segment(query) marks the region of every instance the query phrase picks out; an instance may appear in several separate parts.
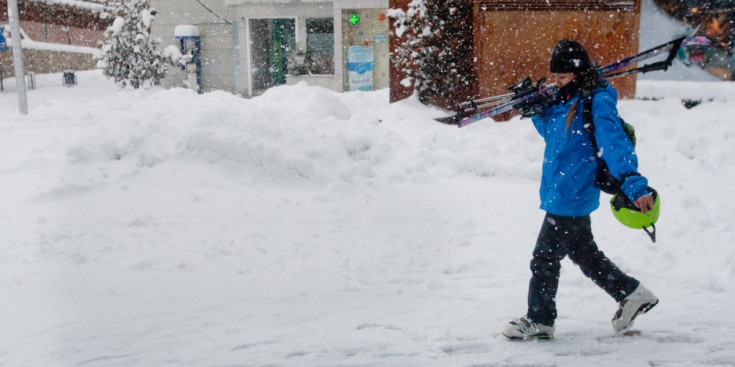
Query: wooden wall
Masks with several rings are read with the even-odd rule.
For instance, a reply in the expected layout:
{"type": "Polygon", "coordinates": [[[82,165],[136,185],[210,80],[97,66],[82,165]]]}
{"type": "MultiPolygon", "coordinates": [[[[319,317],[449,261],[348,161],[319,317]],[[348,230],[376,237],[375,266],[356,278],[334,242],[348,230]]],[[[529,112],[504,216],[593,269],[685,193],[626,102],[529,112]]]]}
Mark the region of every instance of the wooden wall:
{"type": "MultiPolygon", "coordinates": [[[[569,38],[579,41],[585,46],[593,62],[603,65],[638,52],[638,35],[640,20],[640,0],[617,1],[585,0],[481,0],[476,2],[474,47],[477,58],[476,68],[479,79],[479,98],[506,92],[507,88],[528,75],[535,79],[546,77],[551,81],[548,60],[555,45],[560,39],[569,38]]],[[[614,87],[618,89],[622,98],[633,98],[635,93],[635,76],[627,76],[612,81],[614,87]]]]}
{"type": "MultiPolygon", "coordinates": [[[[99,9],[95,10],[66,5],[61,2],[52,4],[37,1],[23,0],[18,2],[18,7],[20,27],[32,41],[97,48],[98,42],[104,40],[103,32],[112,21],[100,19],[99,9]]],[[[87,53],[43,50],[23,48],[24,71],[33,72],[38,74],[61,72],[67,70],[87,70],[96,68],[96,62],[91,54],[87,53]]],[[[12,59],[12,50],[9,46],[7,51],[0,53],[0,66],[3,72],[3,77],[11,77],[15,74],[12,59]]],[[[8,22],[7,1],[0,0],[0,25],[8,22]]],[[[6,26],[5,31],[9,33],[10,29],[6,26]]]]}
{"type": "MultiPolygon", "coordinates": [[[[32,21],[42,23],[52,24],[104,31],[111,22],[110,20],[104,20],[100,18],[100,13],[85,9],[64,5],[62,1],[57,4],[50,4],[42,2],[26,0],[18,2],[19,19],[22,21],[32,21]]],[[[7,1],[0,0],[0,21],[7,21],[7,1]]]]}
{"type": "MultiPolygon", "coordinates": [[[[638,35],[640,24],[640,0],[473,0],[474,4],[474,34],[471,40],[476,58],[475,70],[479,83],[477,95],[468,97],[485,97],[505,93],[508,87],[528,75],[535,80],[546,76],[551,82],[548,62],[551,52],[558,41],[563,38],[575,39],[584,45],[593,61],[602,65],[638,52],[638,35]]],[[[391,102],[410,96],[412,89],[399,85],[404,76],[391,65],[391,102]]],[[[635,93],[635,76],[628,76],[611,81],[618,90],[622,98],[633,98],[635,93]]],[[[410,0],[390,0],[390,8],[406,8],[410,0]]],[[[396,38],[391,36],[391,52],[396,46],[396,38]]]]}
{"type": "MultiPolygon", "coordinates": [[[[59,73],[68,70],[73,70],[77,71],[84,70],[92,70],[96,68],[96,61],[91,54],[43,50],[27,49],[23,49],[24,72],[32,72],[38,74],[59,73]]],[[[3,78],[10,78],[14,77],[14,66],[12,58],[12,49],[9,48],[6,52],[0,52],[0,69],[2,69],[3,78]]]]}

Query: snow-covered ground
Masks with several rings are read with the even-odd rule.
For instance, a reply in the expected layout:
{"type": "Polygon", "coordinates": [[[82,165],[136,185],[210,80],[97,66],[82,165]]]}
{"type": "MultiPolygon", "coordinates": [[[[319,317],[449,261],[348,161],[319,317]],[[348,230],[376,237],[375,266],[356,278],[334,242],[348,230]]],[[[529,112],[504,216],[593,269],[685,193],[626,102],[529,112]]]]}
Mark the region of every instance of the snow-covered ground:
{"type": "Polygon", "coordinates": [[[639,82],[639,100],[620,101],[621,114],[637,129],[641,170],[663,197],[656,244],[642,232],[618,224],[605,205],[592,215],[597,244],[623,269],[639,279],[662,299],[660,305],[635,323],[641,336],[616,337],[609,323],[617,304],[565,259],[559,294],[556,339],[546,342],[510,342],[499,334],[505,322],[525,313],[529,258],[543,217],[537,195],[544,144],[527,119],[494,124],[489,119],[459,130],[431,120],[442,113],[410,100],[389,105],[387,91],[337,93],[304,85],[275,88],[250,101],[221,92],[198,95],[183,89],[120,90],[97,72],[82,72],[75,88],[62,87],[60,74],[37,76],[38,89],[29,93],[30,115],[19,116],[11,79],[0,99],[0,366],[546,366],[614,367],[623,366],[735,366],[735,322],[730,316],[735,305],[735,129],[735,83],[639,82]],[[687,110],[680,99],[703,99],[702,105],[687,110]]]}

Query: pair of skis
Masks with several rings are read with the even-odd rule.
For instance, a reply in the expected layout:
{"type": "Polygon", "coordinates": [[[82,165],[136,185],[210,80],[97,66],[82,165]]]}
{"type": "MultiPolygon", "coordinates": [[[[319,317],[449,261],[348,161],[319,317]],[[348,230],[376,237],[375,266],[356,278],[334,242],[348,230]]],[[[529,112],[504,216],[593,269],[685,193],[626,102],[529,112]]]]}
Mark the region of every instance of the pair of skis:
{"type": "MultiPolygon", "coordinates": [[[[543,86],[544,79],[539,80],[536,86],[532,85],[530,78],[526,77],[521,83],[510,88],[511,93],[480,99],[467,101],[459,105],[461,110],[456,115],[435,119],[439,122],[463,127],[483,119],[492,117],[514,109],[522,104],[545,99],[551,99],[560,89],[554,84],[543,86]]],[[[604,79],[609,79],[637,73],[644,73],[659,70],[667,70],[671,65],[679,49],[687,37],[684,36],[631,56],[600,67],[599,70],[604,79]],[[640,62],[669,52],[665,60],[638,67],[630,67],[640,62]]]]}

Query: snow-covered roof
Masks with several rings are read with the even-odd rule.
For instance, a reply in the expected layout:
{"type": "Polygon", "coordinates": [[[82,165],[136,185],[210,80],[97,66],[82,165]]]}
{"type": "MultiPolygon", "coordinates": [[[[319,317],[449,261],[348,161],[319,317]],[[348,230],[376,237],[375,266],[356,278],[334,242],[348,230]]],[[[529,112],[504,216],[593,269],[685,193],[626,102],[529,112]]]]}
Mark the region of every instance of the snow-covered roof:
{"type": "Polygon", "coordinates": [[[105,8],[101,1],[95,0],[30,0],[33,2],[40,3],[44,3],[54,5],[61,5],[68,6],[91,11],[94,12],[100,12],[105,8]]]}

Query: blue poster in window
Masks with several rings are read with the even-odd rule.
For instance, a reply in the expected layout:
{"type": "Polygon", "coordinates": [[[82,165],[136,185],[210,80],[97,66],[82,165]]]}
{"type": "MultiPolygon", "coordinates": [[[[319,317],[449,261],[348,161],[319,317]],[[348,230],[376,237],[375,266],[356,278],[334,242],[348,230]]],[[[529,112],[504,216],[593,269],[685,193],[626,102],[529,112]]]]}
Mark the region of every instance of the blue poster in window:
{"type": "Polygon", "coordinates": [[[4,27],[0,27],[0,52],[8,50],[7,49],[6,40],[4,34],[4,27]]]}
{"type": "Polygon", "coordinates": [[[358,90],[369,91],[373,90],[373,64],[374,56],[372,47],[349,46],[348,50],[347,61],[349,91],[353,91],[358,90]]]}

